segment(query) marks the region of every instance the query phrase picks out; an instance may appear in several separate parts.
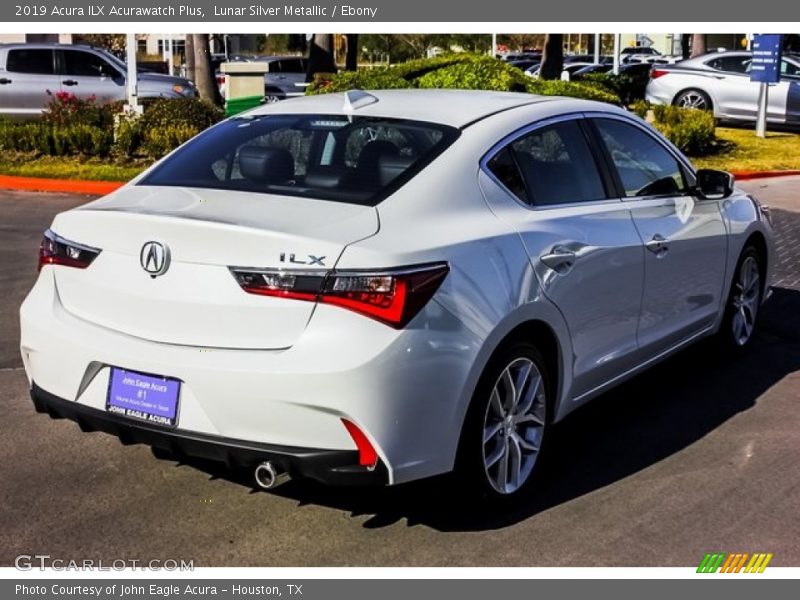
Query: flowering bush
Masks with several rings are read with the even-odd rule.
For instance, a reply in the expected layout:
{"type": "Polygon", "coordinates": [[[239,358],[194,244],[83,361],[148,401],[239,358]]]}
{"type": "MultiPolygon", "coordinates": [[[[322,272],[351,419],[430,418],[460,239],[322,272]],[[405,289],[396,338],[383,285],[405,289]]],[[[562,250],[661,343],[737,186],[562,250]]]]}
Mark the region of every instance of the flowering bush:
{"type": "Polygon", "coordinates": [[[109,104],[99,105],[94,95],[84,99],[78,97],[74,94],[63,91],[53,93],[48,90],[49,100],[41,122],[56,127],[65,127],[73,125],[83,125],[101,128],[109,128],[113,126],[113,114],[114,106],[109,104]]]}

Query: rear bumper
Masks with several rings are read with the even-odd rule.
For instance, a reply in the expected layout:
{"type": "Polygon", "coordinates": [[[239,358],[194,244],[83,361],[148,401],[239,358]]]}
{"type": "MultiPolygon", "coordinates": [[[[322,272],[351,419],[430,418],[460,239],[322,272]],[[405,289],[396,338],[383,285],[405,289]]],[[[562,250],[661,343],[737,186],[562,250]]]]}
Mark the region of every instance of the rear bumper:
{"type": "Polygon", "coordinates": [[[191,457],[223,462],[229,467],[253,468],[264,461],[270,461],[293,476],[310,478],[332,485],[388,485],[388,471],[380,459],[372,470],[358,465],[358,452],[346,450],[329,450],[272,445],[180,430],[169,430],[148,424],[118,417],[107,412],[58,397],[42,389],[33,383],[30,392],[36,412],[49,414],[52,419],[68,419],[77,423],[83,432],[101,431],[118,437],[124,445],[143,444],[168,451],[178,457],[191,457]]]}

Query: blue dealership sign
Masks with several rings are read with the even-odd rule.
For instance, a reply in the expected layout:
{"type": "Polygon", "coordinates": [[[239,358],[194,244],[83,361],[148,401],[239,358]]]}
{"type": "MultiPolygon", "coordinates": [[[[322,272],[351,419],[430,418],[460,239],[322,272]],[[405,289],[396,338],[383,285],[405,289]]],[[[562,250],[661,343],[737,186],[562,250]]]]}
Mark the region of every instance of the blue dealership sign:
{"type": "Polygon", "coordinates": [[[782,34],[756,34],[753,39],[752,46],[752,60],[750,72],[750,81],[765,83],[778,83],[780,80],[780,68],[782,45],[782,34]]]}

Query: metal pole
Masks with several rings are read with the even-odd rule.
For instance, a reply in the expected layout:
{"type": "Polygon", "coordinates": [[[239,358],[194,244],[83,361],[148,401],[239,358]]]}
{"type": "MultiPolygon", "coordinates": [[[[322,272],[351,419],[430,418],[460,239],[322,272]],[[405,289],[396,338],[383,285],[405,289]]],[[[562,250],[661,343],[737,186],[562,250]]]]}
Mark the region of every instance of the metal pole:
{"type": "Polygon", "coordinates": [[[492,47],[491,51],[493,57],[496,57],[497,53],[497,35],[496,33],[492,33],[492,47]]]}
{"type": "Polygon", "coordinates": [[[129,109],[133,112],[138,112],[138,78],[137,74],[136,43],[135,34],[129,32],[126,36],[127,81],[127,97],[129,109]]]}
{"type": "Polygon", "coordinates": [[[600,63],[600,52],[601,38],[601,34],[595,32],[594,37],[594,63],[600,63]]]}
{"type": "Polygon", "coordinates": [[[760,85],[758,104],[758,111],[756,127],[756,136],[764,139],[766,135],[767,125],[768,90],[770,86],[763,81],[760,85]]]}
{"type": "Polygon", "coordinates": [[[170,75],[174,75],[174,55],[173,38],[173,34],[169,34],[168,39],[168,53],[169,51],[168,60],[168,67],[170,75]]]}
{"type": "Polygon", "coordinates": [[[620,34],[616,33],[614,34],[613,57],[613,74],[619,74],[620,60],[620,34]]]}

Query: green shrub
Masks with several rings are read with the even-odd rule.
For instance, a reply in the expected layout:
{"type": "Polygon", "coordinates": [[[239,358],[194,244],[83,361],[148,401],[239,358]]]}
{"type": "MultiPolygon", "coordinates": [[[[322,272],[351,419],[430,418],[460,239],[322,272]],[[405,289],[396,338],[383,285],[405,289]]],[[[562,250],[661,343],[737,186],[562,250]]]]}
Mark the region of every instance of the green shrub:
{"type": "Polygon", "coordinates": [[[156,99],[145,104],[142,120],[142,125],[145,130],[176,125],[189,125],[195,127],[199,132],[219,122],[224,116],[222,109],[203,101],[192,98],[175,98],[173,99],[156,99]]]}
{"type": "Polygon", "coordinates": [[[527,91],[528,78],[518,69],[502,61],[489,57],[475,57],[470,60],[464,60],[438,68],[430,70],[416,80],[417,87],[424,88],[463,89],[520,92],[527,91]]]}
{"type": "Polygon", "coordinates": [[[147,156],[154,159],[160,158],[190,139],[199,133],[201,129],[193,125],[182,123],[177,123],[158,128],[145,129],[143,135],[141,148],[147,156]]]}
{"type": "Polygon", "coordinates": [[[528,83],[527,92],[543,95],[551,95],[571,97],[604,102],[615,104],[619,104],[620,100],[618,96],[601,86],[592,85],[581,82],[569,82],[558,80],[551,80],[531,79],[528,83]]]}
{"type": "Polygon", "coordinates": [[[329,73],[325,74],[317,74],[307,90],[307,95],[314,95],[347,91],[353,89],[397,89],[413,87],[408,81],[396,74],[392,68],[381,67],[356,71],[345,71],[334,75],[329,73]]]}
{"type": "Polygon", "coordinates": [[[85,124],[75,123],[57,127],[45,122],[14,123],[2,122],[0,126],[0,149],[8,151],[35,153],[41,155],[54,155],[61,156],[78,154],[89,156],[105,156],[109,154],[113,141],[111,130],[85,124]]]}
{"type": "Polygon", "coordinates": [[[600,85],[617,95],[625,105],[644,99],[646,87],[649,80],[649,74],[646,72],[638,72],[638,74],[622,73],[616,75],[610,72],[606,73],[594,73],[583,76],[575,81],[588,84],[600,85]]]}
{"type": "Polygon", "coordinates": [[[717,147],[717,139],[715,135],[715,120],[711,112],[700,110],[667,105],[649,105],[645,102],[640,102],[633,105],[632,110],[642,118],[648,118],[652,110],[652,125],[658,130],[683,152],[691,156],[701,156],[714,152],[717,147]]]}
{"type": "Polygon", "coordinates": [[[502,61],[488,56],[465,53],[444,55],[428,59],[418,59],[390,67],[384,67],[334,74],[319,74],[306,91],[309,95],[347,91],[353,89],[443,88],[448,89],[467,89],[524,92],[546,95],[559,95],[600,101],[618,104],[621,100],[613,91],[596,82],[568,82],[535,80],[526,76],[518,69],[502,61]]]}

